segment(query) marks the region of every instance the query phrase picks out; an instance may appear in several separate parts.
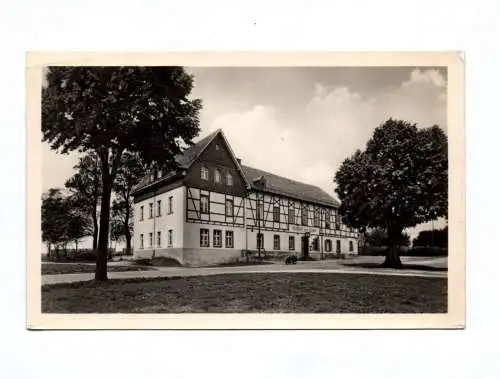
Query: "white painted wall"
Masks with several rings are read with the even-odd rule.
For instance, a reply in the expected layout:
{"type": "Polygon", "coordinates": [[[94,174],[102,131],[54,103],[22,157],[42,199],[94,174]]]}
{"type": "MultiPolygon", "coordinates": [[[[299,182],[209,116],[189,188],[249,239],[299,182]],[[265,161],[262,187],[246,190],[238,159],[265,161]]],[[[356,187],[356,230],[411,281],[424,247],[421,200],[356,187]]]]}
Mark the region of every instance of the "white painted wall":
{"type": "Polygon", "coordinates": [[[182,247],[184,232],[185,204],[185,187],[179,187],[172,190],[147,199],[137,203],[134,206],[134,246],[135,250],[140,250],[140,235],[144,234],[144,249],[159,248],[168,248],[167,241],[169,229],[173,230],[173,243],[172,248],[178,248],[182,247]],[[168,199],[172,195],[173,213],[168,215],[168,199]],[[156,216],[157,200],[161,200],[161,216],[156,216]],[[151,202],[154,206],[154,211],[153,218],[149,218],[149,205],[151,202]],[[144,220],[140,220],[140,207],[144,205],[144,220]],[[158,247],[157,240],[157,231],[161,231],[161,243],[158,247]],[[153,233],[153,246],[149,246],[149,233],[153,233]]]}
{"type": "MultiPolygon", "coordinates": [[[[217,225],[203,224],[193,223],[185,223],[184,248],[206,249],[207,250],[214,249],[213,243],[213,230],[222,230],[222,248],[226,248],[225,240],[226,230],[233,231],[234,242],[233,243],[234,249],[240,250],[245,248],[245,237],[244,228],[240,227],[217,225]],[[200,247],[200,229],[209,229],[210,247],[200,247]]],[[[219,249],[221,248],[214,248],[219,249]]]]}

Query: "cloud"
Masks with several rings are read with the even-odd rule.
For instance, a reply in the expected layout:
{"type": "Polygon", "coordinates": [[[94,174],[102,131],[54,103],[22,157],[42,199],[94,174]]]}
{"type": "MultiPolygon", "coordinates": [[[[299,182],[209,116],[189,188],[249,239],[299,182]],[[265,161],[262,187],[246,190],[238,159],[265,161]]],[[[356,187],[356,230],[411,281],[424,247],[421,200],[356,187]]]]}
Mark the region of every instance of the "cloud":
{"type": "Polygon", "coordinates": [[[289,117],[286,109],[278,109],[270,105],[258,104],[239,111],[219,114],[210,124],[207,133],[221,127],[237,155],[243,158],[243,163],[261,169],[316,185],[334,196],[334,188],[333,177],[343,160],[354,153],[356,149],[363,149],[375,128],[390,117],[403,119],[417,123],[421,128],[436,124],[446,129],[446,81],[437,70],[417,70],[411,72],[407,80],[391,91],[381,92],[368,97],[345,86],[326,86],[321,83],[312,84],[314,89],[313,95],[301,110],[293,109],[294,118],[289,117]]]}

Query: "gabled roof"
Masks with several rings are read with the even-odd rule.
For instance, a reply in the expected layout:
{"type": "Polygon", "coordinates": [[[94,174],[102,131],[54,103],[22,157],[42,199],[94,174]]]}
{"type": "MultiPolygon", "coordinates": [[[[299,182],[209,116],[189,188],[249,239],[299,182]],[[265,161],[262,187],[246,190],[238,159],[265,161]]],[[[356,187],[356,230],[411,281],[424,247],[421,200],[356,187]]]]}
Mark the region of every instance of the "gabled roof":
{"type": "Polygon", "coordinates": [[[199,157],[219,133],[225,142],[232,158],[239,171],[240,171],[248,189],[263,191],[270,193],[289,197],[295,199],[317,204],[325,205],[331,207],[340,207],[339,202],[327,193],[318,187],[308,184],[296,181],[264,171],[240,164],[230,146],[221,129],[218,129],[200,140],[181,154],[175,157],[179,169],[166,173],[160,178],[152,182],[149,175],[146,175],[144,179],[133,189],[132,194],[134,195],[138,192],[161,183],[173,180],[182,176],[182,171],[188,169],[199,157]]]}
{"type": "Polygon", "coordinates": [[[206,136],[183,152],[182,154],[178,154],[175,159],[180,168],[184,168],[185,169],[190,167],[196,160],[206,148],[210,143],[218,134],[222,132],[220,128],[212,133],[206,136]]]}
{"type": "Polygon", "coordinates": [[[316,186],[296,181],[280,176],[264,171],[243,165],[242,168],[252,187],[252,189],[269,192],[274,194],[281,195],[300,200],[332,207],[338,207],[340,206],[339,202],[323,190],[316,186]]]}

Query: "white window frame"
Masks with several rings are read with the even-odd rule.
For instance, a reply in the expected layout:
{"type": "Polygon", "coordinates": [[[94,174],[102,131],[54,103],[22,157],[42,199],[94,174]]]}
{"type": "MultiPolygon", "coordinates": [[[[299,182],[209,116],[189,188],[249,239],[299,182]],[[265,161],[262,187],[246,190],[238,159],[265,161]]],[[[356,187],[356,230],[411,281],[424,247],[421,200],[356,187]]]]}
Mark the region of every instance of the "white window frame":
{"type": "Polygon", "coordinates": [[[280,235],[273,235],[273,250],[281,251],[280,235]]]}
{"type": "Polygon", "coordinates": [[[229,186],[233,186],[233,175],[232,177],[231,173],[227,172],[226,175],[226,184],[229,186]]]}
{"type": "Polygon", "coordinates": [[[295,211],[293,207],[290,207],[288,211],[288,223],[291,224],[295,224],[295,211]]]}
{"type": "Polygon", "coordinates": [[[233,217],[234,215],[234,201],[231,199],[226,199],[225,206],[225,212],[226,216],[233,217]]]}
{"type": "Polygon", "coordinates": [[[143,221],[144,219],[144,206],[142,206],[144,205],[140,206],[140,221],[143,221]]]}
{"type": "Polygon", "coordinates": [[[153,217],[153,204],[151,201],[149,204],[149,219],[152,219],[153,217]]]}
{"type": "Polygon", "coordinates": [[[157,247],[161,247],[161,231],[157,231],[156,241],[157,247]]]}
{"type": "Polygon", "coordinates": [[[216,248],[221,248],[222,246],[222,230],[220,229],[214,229],[213,232],[213,247],[216,248]]]}
{"type": "Polygon", "coordinates": [[[295,249],[295,236],[289,236],[289,249],[290,251],[294,251],[295,249]]]}
{"type": "Polygon", "coordinates": [[[173,214],[173,196],[169,196],[168,201],[168,215],[173,214]]]}
{"type": "Polygon", "coordinates": [[[142,234],[140,234],[140,249],[144,249],[144,235],[142,234]]]}
{"type": "Polygon", "coordinates": [[[206,195],[200,195],[200,213],[205,214],[211,213],[210,212],[210,197],[206,195]],[[203,199],[206,199],[206,207],[204,207],[204,203],[203,199]]]}
{"type": "Polygon", "coordinates": [[[301,225],[304,226],[308,226],[309,214],[309,207],[306,205],[302,205],[301,210],[301,225]],[[305,224],[304,222],[305,219],[305,224]]]}
{"type": "Polygon", "coordinates": [[[202,180],[209,180],[209,171],[207,167],[205,166],[201,166],[201,170],[200,176],[202,180]]]}
{"type": "Polygon", "coordinates": [[[222,181],[222,179],[221,170],[217,168],[214,171],[214,182],[217,183],[221,183],[222,181]]]}
{"type": "Polygon", "coordinates": [[[151,231],[149,234],[149,247],[152,248],[153,248],[153,234],[151,231]]]}
{"type": "Polygon", "coordinates": [[[225,247],[228,248],[234,248],[234,235],[233,231],[229,230],[226,230],[225,239],[225,247]],[[229,240],[229,244],[228,242],[229,240]]]}
{"type": "Polygon", "coordinates": [[[210,231],[211,230],[202,228],[201,230],[200,228],[200,247],[210,247],[210,231]]]}
{"type": "Polygon", "coordinates": [[[168,231],[168,247],[172,247],[173,245],[173,231],[174,230],[170,229],[168,231]]]}
{"type": "Polygon", "coordinates": [[[161,199],[159,200],[157,200],[157,204],[156,217],[161,217],[162,213],[161,212],[161,199]]]}
{"type": "Polygon", "coordinates": [[[273,222],[275,222],[279,223],[280,221],[280,206],[275,206],[277,205],[273,206],[273,222]]]}

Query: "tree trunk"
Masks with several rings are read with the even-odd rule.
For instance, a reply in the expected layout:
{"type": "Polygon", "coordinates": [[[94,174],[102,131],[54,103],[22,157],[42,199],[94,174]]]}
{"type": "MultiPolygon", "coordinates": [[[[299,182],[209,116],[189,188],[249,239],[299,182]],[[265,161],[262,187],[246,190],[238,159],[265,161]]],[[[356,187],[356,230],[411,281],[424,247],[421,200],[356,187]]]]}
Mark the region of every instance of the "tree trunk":
{"type": "Polygon", "coordinates": [[[107,281],[107,269],[108,247],[110,212],[111,191],[112,185],[112,181],[109,175],[103,174],[103,181],[100,218],[99,233],[97,251],[96,269],[95,276],[95,280],[100,281],[107,281]]]}
{"type": "Polygon", "coordinates": [[[393,226],[389,226],[387,230],[388,240],[388,247],[385,260],[382,266],[389,268],[395,268],[397,269],[402,268],[402,263],[400,259],[397,243],[402,231],[401,229],[393,226]]]}
{"type": "Polygon", "coordinates": [[[92,211],[93,227],[93,242],[92,246],[94,251],[97,250],[98,242],[98,233],[99,229],[97,213],[97,206],[95,206],[93,212],[92,211]]]}
{"type": "Polygon", "coordinates": [[[127,204],[125,212],[124,225],[124,232],[126,240],[126,248],[128,252],[131,248],[131,237],[132,239],[131,233],[129,228],[130,208],[129,210],[130,204],[127,198],[127,204]]]}

